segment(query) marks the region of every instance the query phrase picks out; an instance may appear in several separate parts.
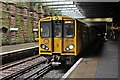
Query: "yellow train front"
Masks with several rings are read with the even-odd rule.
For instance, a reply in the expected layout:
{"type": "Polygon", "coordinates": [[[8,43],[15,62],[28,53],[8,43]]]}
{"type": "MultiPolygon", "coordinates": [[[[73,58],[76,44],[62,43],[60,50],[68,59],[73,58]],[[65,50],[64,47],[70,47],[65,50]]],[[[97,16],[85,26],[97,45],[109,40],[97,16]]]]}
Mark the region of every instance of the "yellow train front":
{"type": "MultiPolygon", "coordinates": [[[[81,36],[79,35],[81,31],[80,28],[81,26],[81,29],[84,25],[84,24],[73,18],[72,18],[65,16],[54,16],[52,17],[47,17],[39,20],[39,25],[38,23],[39,31],[39,54],[48,57],[50,61],[57,62],[64,62],[66,64],[70,64],[68,63],[74,62],[75,59],[72,59],[79,54],[83,46],[81,45],[83,45],[81,37],[82,37],[82,33],[81,36]]],[[[86,38],[84,41],[87,40],[86,38]]]]}

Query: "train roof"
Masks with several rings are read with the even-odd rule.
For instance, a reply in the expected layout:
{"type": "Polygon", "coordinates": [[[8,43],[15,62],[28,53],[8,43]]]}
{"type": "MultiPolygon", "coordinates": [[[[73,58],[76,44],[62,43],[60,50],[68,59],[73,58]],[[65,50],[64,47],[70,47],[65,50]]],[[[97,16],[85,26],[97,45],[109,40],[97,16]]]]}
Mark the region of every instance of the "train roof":
{"type": "Polygon", "coordinates": [[[87,25],[87,24],[83,22],[78,19],[67,16],[47,16],[49,17],[45,17],[41,19],[42,20],[40,21],[45,20],[57,17],[65,18],[75,20],[80,22],[78,23],[84,24],[82,25],[87,25]]]}
{"type": "Polygon", "coordinates": [[[62,18],[73,19],[74,20],[76,18],[72,18],[68,16],[47,16],[49,17],[45,17],[39,20],[44,20],[47,19],[45,20],[52,18],[56,18],[56,17],[60,18],[58,17],[62,18]]]}
{"type": "Polygon", "coordinates": [[[88,25],[86,23],[78,19],[75,20],[79,21],[79,22],[84,25],[88,25]]]}

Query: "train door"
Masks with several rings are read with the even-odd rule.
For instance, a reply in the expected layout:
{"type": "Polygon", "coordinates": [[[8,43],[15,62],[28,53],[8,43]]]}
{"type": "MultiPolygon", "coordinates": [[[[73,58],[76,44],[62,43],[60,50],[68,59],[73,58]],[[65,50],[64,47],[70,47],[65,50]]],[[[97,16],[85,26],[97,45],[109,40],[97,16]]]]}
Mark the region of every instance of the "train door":
{"type": "Polygon", "coordinates": [[[53,22],[53,40],[52,38],[53,44],[53,49],[52,47],[53,51],[52,53],[54,54],[58,54],[62,52],[62,33],[63,35],[62,30],[62,20],[56,20],[54,21],[53,22]]]}

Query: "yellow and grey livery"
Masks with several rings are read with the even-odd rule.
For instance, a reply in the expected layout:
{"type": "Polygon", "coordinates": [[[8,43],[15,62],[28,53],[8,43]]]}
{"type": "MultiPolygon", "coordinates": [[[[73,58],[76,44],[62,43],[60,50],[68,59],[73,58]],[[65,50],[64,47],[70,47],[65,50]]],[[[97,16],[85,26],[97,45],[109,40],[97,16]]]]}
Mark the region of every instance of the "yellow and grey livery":
{"type": "Polygon", "coordinates": [[[62,57],[64,56],[68,56],[66,58],[72,59],[71,58],[71,57],[76,56],[77,56],[84,47],[87,47],[85,46],[89,43],[88,39],[88,35],[87,33],[88,28],[85,24],[76,19],[65,16],[54,16],[52,17],[48,17],[40,19],[39,22],[38,26],[39,30],[39,54],[42,55],[46,55],[50,56],[54,55],[58,55],[62,57]]]}

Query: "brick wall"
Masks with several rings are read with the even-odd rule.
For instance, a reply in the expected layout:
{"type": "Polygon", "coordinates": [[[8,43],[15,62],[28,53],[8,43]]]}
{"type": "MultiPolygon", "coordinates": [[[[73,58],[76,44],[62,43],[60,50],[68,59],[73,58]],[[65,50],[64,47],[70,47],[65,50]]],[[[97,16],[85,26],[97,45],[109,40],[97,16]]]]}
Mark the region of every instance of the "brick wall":
{"type": "Polygon", "coordinates": [[[6,28],[7,32],[6,30],[6,33],[1,33],[5,36],[2,36],[2,40],[3,38],[2,42],[3,40],[5,44],[7,42],[10,44],[19,43],[30,42],[34,41],[37,36],[38,38],[38,31],[34,30],[36,31],[32,31],[35,29],[38,29],[38,22],[39,18],[42,18],[43,16],[43,14],[38,14],[38,12],[39,10],[34,11],[30,12],[30,5],[28,4],[25,6],[21,5],[21,2],[20,4],[14,3],[9,3],[1,2],[0,0],[0,11],[1,9],[0,22],[2,23],[2,27],[1,28],[3,28],[3,27],[6,28]],[[11,28],[17,28],[16,30],[12,30],[11,28]]]}
{"type": "Polygon", "coordinates": [[[8,3],[8,10],[11,15],[15,15],[16,9],[16,7],[14,3],[8,3]]]}

